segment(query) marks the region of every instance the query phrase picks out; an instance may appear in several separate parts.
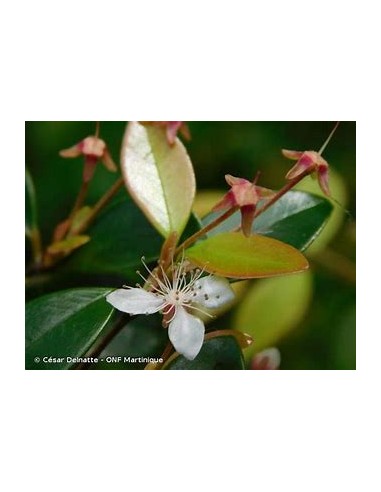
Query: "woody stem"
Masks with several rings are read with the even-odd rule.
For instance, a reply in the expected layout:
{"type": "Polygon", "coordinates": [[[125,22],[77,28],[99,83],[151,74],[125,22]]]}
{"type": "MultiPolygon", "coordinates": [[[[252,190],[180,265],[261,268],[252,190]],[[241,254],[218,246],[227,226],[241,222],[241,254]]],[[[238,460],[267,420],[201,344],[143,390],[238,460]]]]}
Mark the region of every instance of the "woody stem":
{"type": "Polygon", "coordinates": [[[88,191],[89,183],[90,182],[82,182],[82,184],[77,196],[76,200],[71,211],[69,215],[69,221],[71,221],[76,213],[81,207],[84,202],[85,199],[88,191]]]}
{"type": "Polygon", "coordinates": [[[174,253],[174,257],[192,244],[198,239],[217,226],[228,218],[236,212],[240,208],[236,206],[228,210],[223,214],[215,219],[207,225],[198,231],[187,239],[181,244],[177,248],[174,253]]]}
{"type": "Polygon", "coordinates": [[[305,177],[311,173],[311,169],[307,169],[290,181],[282,188],[270,199],[266,202],[263,206],[256,210],[254,217],[255,218],[261,214],[265,211],[277,201],[305,177]]]}
{"type": "MultiPolygon", "coordinates": [[[[79,227],[70,231],[70,235],[77,235],[83,233],[91,224],[95,218],[98,213],[106,206],[123,185],[123,178],[119,178],[106,192],[98,201],[94,206],[86,220],[81,223],[79,227]]],[[[72,211],[68,219],[71,223],[75,213],[80,207],[87,191],[87,186],[85,187],[83,182],[81,189],[79,193],[72,211]]],[[[54,259],[46,252],[45,254],[46,264],[44,265],[44,269],[50,268],[56,264],[62,258],[58,257],[54,259]]]]}
{"type": "Polygon", "coordinates": [[[160,357],[163,361],[155,364],[149,363],[146,365],[144,369],[147,370],[152,369],[156,370],[161,369],[173,351],[173,346],[171,342],[168,342],[161,356],[160,357]]]}
{"type": "MultiPolygon", "coordinates": [[[[227,219],[236,212],[240,208],[237,206],[228,210],[223,214],[215,219],[207,225],[185,240],[182,244],[178,246],[174,253],[174,257],[182,251],[188,247],[201,237],[227,219]]],[[[256,210],[254,217],[256,217],[260,215],[278,200],[306,176],[312,172],[309,170],[305,170],[298,176],[291,180],[269,200],[260,208],[256,210]]]]}
{"type": "Polygon", "coordinates": [[[82,222],[82,223],[72,234],[79,234],[85,231],[93,221],[98,213],[104,208],[119,190],[123,185],[123,178],[121,177],[114,183],[98,201],[94,206],[90,214],[86,220],[82,222]]]}

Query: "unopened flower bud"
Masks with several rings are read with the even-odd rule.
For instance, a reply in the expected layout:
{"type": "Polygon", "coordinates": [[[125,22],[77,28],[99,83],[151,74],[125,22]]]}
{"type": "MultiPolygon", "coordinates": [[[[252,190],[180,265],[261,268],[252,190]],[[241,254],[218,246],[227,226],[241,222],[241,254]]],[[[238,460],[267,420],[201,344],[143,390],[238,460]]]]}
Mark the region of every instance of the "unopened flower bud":
{"type": "Polygon", "coordinates": [[[284,156],[290,159],[298,161],[286,175],[286,179],[293,179],[299,176],[303,173],[310,174],[316,173],[320,187],[325,195],[330,196],[328,181],[328,174],[329,166],[327,162],[318,152],[312,151],[307,151],[303,152],[299,151],[281,150],[284,156]]]}
{"type": "Polygon", "coordinates": [[[216,211],[228,210],[229,208],[240,207],[241,217],[241,227],[245,236],[250,236],[257,203],[262,199],[266,198],[270,198],[274,195],[273,191],[256,185],[255,182],[251,182],[243,178],[235,177],[231,175],[225,175],[226,182],[231,186],[231,188],[217,205],[211,210],[216,211]]]}
{"type": "Polygon", "coordinates": [[[105,142],[101,139],[95,136],[89,136],[77,144],[67,149],[65,149],[59,152],[60,156],[66,158],[75,158],[83,155],[85,160],[83,175],[83,182],[89,182],[92,178],[95,171],[96,164],[100,160],[108,170],[113,172],[117,171],[117,167],[112,159],[105,142]]]}
{"type": "Polygon", "coordinates": [[[274,347],[262,351],[255,355],[251,363],[251,369],[260,370],[273,370],[278,369],[280,365],[281,359],[280,353],[278,349],[274,347]]]}
{"type": "Polygon", "coordinates": [[[186,140],[190,140],[191,136],[190,133],[189,128],[185,122],[179,121],[161,121],[153,122],[149,121],[145,121],[140,123],[157,126],[165,128],[167,141],[170,146],[174,145],[177,135],[179,132],[186,140]]]}

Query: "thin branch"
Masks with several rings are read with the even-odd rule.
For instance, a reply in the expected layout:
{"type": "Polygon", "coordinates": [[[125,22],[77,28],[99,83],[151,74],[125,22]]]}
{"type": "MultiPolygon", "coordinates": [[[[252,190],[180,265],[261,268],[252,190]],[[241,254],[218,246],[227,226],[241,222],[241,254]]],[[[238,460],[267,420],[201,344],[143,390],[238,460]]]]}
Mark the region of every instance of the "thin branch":
{"type": "Polygon", "coordinates": [[[240,207],[233,207],[204,227],[184,241],[181,245],[178,246],[174,254],[174,257],[192,244],[198,239],[217,226],[228,218],[236,212],[240,207]]]}
{"type": "Polygon", "coordinates": [[[73,218],[76,213],[81,207],[82,206],[87,195],[88,190],[89,186],[89,182],[82,182],[80,189],[73,207],[69,215],[68,220],[71,222],[73,218]]]}
{"type": "Polygon", "coordinates": [[[312,173],[308,169],[304,171],[299,175],[291,180],[260,208],[255,211],[254,218],[255,218],[261,214],[265,211],[277,201],[305,177],[312,173]]]}
{"type": "Polygon", "coordinates": [[[98,201],[94,206],[90,214],[86,220],[76,229],[72,231],[72,234],[80,234],[86,230],[93,221],[98,213],[105,207],[120,189],[123,186],[124,182],[123,178],[121,177],[114,183],[98,201]]]}

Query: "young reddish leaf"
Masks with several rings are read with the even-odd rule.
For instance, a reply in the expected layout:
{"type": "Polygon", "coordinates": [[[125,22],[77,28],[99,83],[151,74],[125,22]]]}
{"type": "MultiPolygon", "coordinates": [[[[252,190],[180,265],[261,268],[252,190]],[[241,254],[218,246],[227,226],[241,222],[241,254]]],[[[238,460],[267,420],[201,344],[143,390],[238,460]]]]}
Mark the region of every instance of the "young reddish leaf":
{"type": "Polygon", "coordinates": [[[308,268],[308,263],[305,257],[293,247],[279,241],[265,236],[254,235],[247,238],[238,232],[231,232],[216,235],[198,243],[185,251],[185,256],[196,265],[208,272],[225,277],[236,278],[257,278],[270,277],[303,271],[308,268]]]}
{"type": "Polygon", "coordinates": [[[166,238],[175,230],[180,236],[184,229],[189,217],[195,194],[195,179],[192,164],[183,145],[177,137],[172,146],[168,145],[164,128],[153,126],[144,126],[136,122],[130,122],[127,127],[122,147],[121,163],[124,179],[128,190],[134,200],[155,228],[166,238]]]}

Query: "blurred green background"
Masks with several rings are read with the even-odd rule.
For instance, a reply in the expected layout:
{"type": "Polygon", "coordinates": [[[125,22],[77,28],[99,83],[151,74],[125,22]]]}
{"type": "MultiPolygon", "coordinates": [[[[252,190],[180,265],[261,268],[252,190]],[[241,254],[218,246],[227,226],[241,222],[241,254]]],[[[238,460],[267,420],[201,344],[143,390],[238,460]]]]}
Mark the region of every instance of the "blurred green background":
{"type": "MultiPolygon", "coordinates": [[[[274,295],[269,302],[259,279],[246,286],[237,307],[215,322],[217,327],[235,328],[234,324],[245,318],[239,306],[246,303],[246,309],[251,317],[249,302],[256,306],[263,320],[279,326],[286,320],[288,325],[273,344],[279,348],[282,358],[281,369],[355,369],[355,138],[355,122],[342,122],[323,155],[334,170],[332,182],[332,195],[340,204],[335,203],[335,214],[322,240],[306,252],[311,264],[309,295],[305,295],[306,284],[299,286],[305,292],[294,291],[294,298],[285,299],[282,289],[274,287],[274,295]],[[279,319],[273,315],[276,310],[279,319]],[[248,302],[248,292],[252,298],[248,302]]],[[[257,171],[261,170],[260,185],[274,189],[280,188],[284,183],[284,176],[293,163],[282,156],[281,149],[304,150],[318,150],[332,129],[334,122],[188,122],[193,140],[184,142],[195,168],[199,194],[195,208],[200,211],[207,205],[215,203],[215,194],[211,199],[208,190],[218,190],[222,193],[228,189],[223,176],[227,173],[252,179],[257,171]]],[[[45,246],[50,240],[54,226],[67,216],[76,197],[82,174],[82,159],[62,159],[57,151],[71,146],[95,131],[95,122],[26,122],[26,163],[35,182],[40,227],[45,246]]],[[[126,122],[101,122],[100,137],[105,140],[115,161],[119,161],[120,147],[126,122]]],[[[115,175],[108,172],[100,165],[91,184],[87,203],[93,204],[116,179],[115,175]]],[[[308,177],[301,189],[319,193],[316,184],[308,177]]],[[[256,329],[259,325],[254,309],[252,324],[245,329],[256,338],[256,329]]],[[[30,254],[28,242],[26,248],[27,262],[30,254]]],[[[266,288],[272,293],[272,285],[266,288]]]]}

